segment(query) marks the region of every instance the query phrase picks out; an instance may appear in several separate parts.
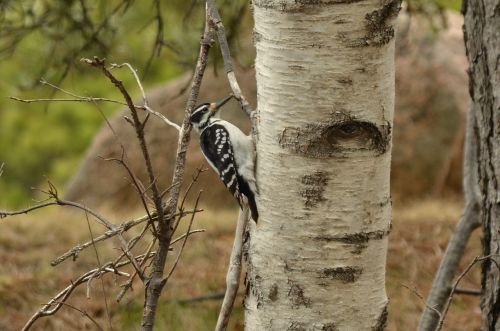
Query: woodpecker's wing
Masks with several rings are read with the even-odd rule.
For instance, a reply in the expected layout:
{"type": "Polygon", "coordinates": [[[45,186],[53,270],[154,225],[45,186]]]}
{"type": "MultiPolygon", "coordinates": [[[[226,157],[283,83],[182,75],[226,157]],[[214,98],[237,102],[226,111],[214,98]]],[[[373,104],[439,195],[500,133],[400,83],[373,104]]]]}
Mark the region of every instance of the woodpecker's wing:
{"type": "Polygon", "coordinates": [[[203,154],[212,167],[218,174],[223,183],[238,201],[241,207],[242,204],[239,181],[240,181],[237,166],[234,159],[233,147],[230,140],[229,133],[223,125],[217,124],[215,123],[204,129],[200,136],[200,143],[203,154]]]}

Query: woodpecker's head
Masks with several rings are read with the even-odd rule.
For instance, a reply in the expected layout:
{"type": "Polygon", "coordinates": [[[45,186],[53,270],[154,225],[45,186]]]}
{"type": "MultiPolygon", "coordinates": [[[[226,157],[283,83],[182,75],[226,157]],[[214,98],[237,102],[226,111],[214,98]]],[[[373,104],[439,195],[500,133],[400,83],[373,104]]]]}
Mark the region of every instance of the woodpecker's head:
{"type": "Polygon", "coordinates": [[[208,103],[204,103],[198,106],[194,109],[190,118],[193,126],[198,131],[206,127],[209,123],[211,118],[217,115],[223,105],[229,101],[233,96],[231,95],[216,102],[208,103]]]}

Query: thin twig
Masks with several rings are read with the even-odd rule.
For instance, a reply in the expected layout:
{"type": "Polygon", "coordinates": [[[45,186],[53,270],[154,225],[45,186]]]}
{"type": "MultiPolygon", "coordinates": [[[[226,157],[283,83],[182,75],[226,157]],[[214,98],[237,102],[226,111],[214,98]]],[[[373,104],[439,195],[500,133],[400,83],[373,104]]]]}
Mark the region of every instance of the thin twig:
{"type": "Polygon", "coordinates": [[[209,16],[211,21],[214,25],[217,33],[220,48],[228,80],[234,96],[239,102],[242,108],[252,121],[252,130],[254,138],[257,136],[257,125],[258,119],[257,114],[244,96],[239,85],[235,75],[228,43],[225,32],[224,26],[223,24],[214,0],[205,0],[209,9],[209,16]]]}
{"type": "MultiPolygon", "coordinates": [[[[82,275],[57,294],[39,309],[27,322],[22,329],[22,331],[28,331],[31,327],[39,318],[52,315],[58,311],[62,305],[62,302],[66,301],[74,290],[80,285],[86,283],[90,277],[100,277],[108,273],[116,273],[114,274],[129,276],[128,274],[116,272],[117,269],[130,264],[130,261],[124,261],[115,265],[111,262],[105,263],[101,269],[97,268],[91,270],[82,275]]],[[[153,257],[157,252],[152,252],[149,256],[141,255],[134,257],[139,261],[153,257]]]]}
{"type": "MultiPolygon", "coordinates": [[[[141,224],[149,220],[149,217],[146,215],[134,220],[128,221],[120,224],[113,230],[107,231],[94,239],[94,243],[100,242],[124,232],[125,232],[139,224],[141,224]]],[[[67,259],[71,257],[75,260],[78,256],[81,251],[87,248],[92,245],[92,241],[88,241],[77,245],[63,254],[53,260],[51,263],[52,266],[56,266],[67,259]]],[[[199,210],[187,211],[180,213],[174,214],[174,216],[184,215],[188,215],[194,213],[198,213],[204,210],[200,209],[199,210]]],[[[156,213],[152,213],[152,219],[156,221],[156,213]]]]}
{"type": "Polygon", "coordinates": [[[97,321],[93,318],[84,310],[82,310],[72,305],[65,302],[56,302],[58,301],[54,302],[65,306],[76,311],[80,312],[82,315],[83,316],[87,318],[100,330],[104,331],[104,329],[99,325],[97,321]]]}
{"type": "MultiPolygon", "coordinates": [[[[192,214],[188,227],[185,238],[184,239],[181,247],[174,263],[171,269],[168,274],[164,279],[163,282],[166,283],[169,279],[173,273],[177,266],[189,236],[194,219],[195,214],[192,214]]],[[[194,208],[195,210],[198,206],[202,191],[200,191],[197,197],[195,203],[194,208]]]]}
{"type": "Polygon", "coordinates": [[[460,282],[476,263],[479,262],[490,259],[496,264],[500,270],[500,267],[494,258],[500,256],[496,254],[492,254],[485,256],[476,256],[458,277],[454,283],[452,287],[446,303],[443,309],[443,313],[440,316],[439,322],[436,331],[440,331],[442,329],[446,316],[451,305],[452,300],[456,290],[460,282]]]}
{"type": "MultiPolygon", "coordinates": [[[[97,263],[100,270],[102,268],[100,259],[98,251],[94,241],[94,238],[87,212],[85,210],[85,216],[90,236],[92,241],[97,263]]],[[[112,330],[113,329],[107,300],[107,294],[105,290],[104,281],[102,277],[100,279],[104,302],[106,314],[108,321],[110,330],[112,330]]],[[[91,277],[87,283],[87,298],[90,298],[91,277]]]]}
{"type": "MultiPolygon", "coordinates": [[[[129,278],[125,284],[121,285],[122,288],[118,295],[117,294],[116,301],[119,303],[129,288],[131,288],[135,277],[137,274],[137,272],[134,272],[129,278]]],[[[153,238],[153,239],[147,249],[145,255],[149,255],[156,242],[156,238],[153,238]]],[[[147,260],[143,260],[140,264],[141,269],[142,268],[147,260]]]]}
{"type": "Polygon", "coordinates": [[[401,284],[401,285],[409,290],[413,293],[419,298],[421,299],[425,306],[429,309],[433,311],[441,318],[441,312],[437,309],[436,308],[429,305],[427,303],[424,298],[415,287],[412,288],[407,285],[403,284],[401,284]]]}
{"type": "Polygon", "coordinates": [[[121,64],[111,64],[112,69],[113,68],[121,68],[125,66],[130,70],[134,77],[141,92],[143,100],[143,109],[156,116],[162,120],[168,125],[174,127],[179,133],[181,129],[179,125],[169,120],[167,117],[160,113],[155,111],[149,106],[145,92],[139,77],[135,69],[128,63],[123,63],[121,64]]]}

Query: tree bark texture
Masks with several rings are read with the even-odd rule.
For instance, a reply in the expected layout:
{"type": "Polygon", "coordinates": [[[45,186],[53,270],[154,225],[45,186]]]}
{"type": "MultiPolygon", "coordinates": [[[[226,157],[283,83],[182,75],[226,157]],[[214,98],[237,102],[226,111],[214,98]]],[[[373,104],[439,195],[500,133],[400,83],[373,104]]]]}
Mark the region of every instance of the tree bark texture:
{"type": "Polygon", "coordinates": [[[500,197],[498,183],[500,176],[500,0],[489,0],[475,1],[465,0],[463,7],[465,22],[464,32],[467,54],[469,61],[469,91],[471,99],[471,111],[475,118],[476,126],[475,134],[478,144],[477,152],[478,166],[478,177],[480,192],[480,199],[479,203],[483,229],[483,252],[485,256],[493,255],[491,259],[485,260],[482,265],[482,294],[481,301],[483,330],[500,330],[500,271],[497,265],[500,261],[498,257],[500,250],[500,197]]]}
{"type": "Polygon", "coordinates": [[[387,317],[387,299],[385,289],[385,270],[388,234],[390,230],[391,206],[389,185],[392,123],[394,104],[394,23],[400,8],[400,1],[362,1],[325,0],[313,1],[277,0],[254,0],[255,40],[257,50],[256,67],[258,103],[260,117],[256,172],[260,193],[258,202],[260,215],[259,222],[252,230],[248,253],[246,312],[246,330],[383,330],[387,317]]]}

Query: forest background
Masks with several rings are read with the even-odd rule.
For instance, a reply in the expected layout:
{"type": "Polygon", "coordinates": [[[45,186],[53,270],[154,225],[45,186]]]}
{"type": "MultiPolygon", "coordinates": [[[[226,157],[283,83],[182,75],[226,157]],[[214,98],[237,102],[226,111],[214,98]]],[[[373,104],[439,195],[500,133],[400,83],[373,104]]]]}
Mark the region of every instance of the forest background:
{"type": "MultiPolygon", "coordinates": [[[[119,117],[119,108],[111,104],[61,103],[27,104],[14,101],[9,96],[27,99],[54,97],[53,89],[39,82],[40,78],[81,95],[119,99],[119,92],[96,72],[80,64],[80,57],[105,56],[110,63],[131,63],[138,71],[147,90],[166,88],[170,91],[180,91],[185,85],[182,75],[194,67],[203,23],[201,3],[176,0],[155,7],[154,3],[130,2],[130,9],[122,8],[105,23],[111,28],[100,39],[86,45],[84,29],[73,26],[71,10],[77,10],[78,2],[41,1],[49,25],[21,35],[4,30],[0,33],[0,163],[4,164],[0,184],[0,209],[23,207],[39,197],[32,187],[44,187],[48,178],[63,192],[81,198],[95,191],[78,192],[74,177],[83,171],[81,165],[86,153],[94,158],[100,155],[98,147],[91,142],[104,124],[103,117],[119,117]],[[160,11],[162,22],[155,15],[160,11]]],[[[466,71],[467,65],[463,44],[459,1],[418,1],[407,2],[400,22],[397,43],[397,90],[392,179],[394,217],[388,257],[389,330],[415,329],[423,306],[422,301],[409,287],[426,296],[448,238],[462,210],[461,191],[461,166],[464,123],[468,100],[466,71]]],[[[88,236],[87,225],[81,216],[53,209],[22,217],[1,221],[0,246],[0,330],[18,329],[35,310],[61,287],[95,261],[95,255],[84,253],[76,263],[68,262],[64,268],[52,268],[49,263],[52,257],[88,236]]],[[[202,201],[203,212],[196,221],[207,232],[192,241],[172,281],[165,292],[157,323],[159,329],[180,330],[211,330],[215,322],[219,305],[217,300],[195,300],[200,296],[216,297],[224,289],[224,277],[232,240],[236,207],[212,174],[206,171],[198,187],[209,192],[202,201]]],[[[220,5],[232,51],[241,70],[250,77],[254,57],[251,14],[247,1],[222,1],[220,5]]],[[[121,304],[111,304],[108,314],[103,309],[103,294],[96,290],[91,301],[87,299],[83,290],[76,293],[71,302],[101,321],[106,321],[109,313],[116,328],[122,330],[135,329],[142,311],[141,291],[131,292],[121,304]]],[[[446,330],[476,329],[480,322],[479,298],[458,295],[447,317],[446,330]]],[[[54,318],[36,325],[41,329],[84,329],[90,322],[71,309],[64,309],[54,318]]],[[[93,198],[103,202],[98,208],[115,210],[116,217],[126,214],[134,215],[134,203],[119,194],[97,197],[93,198]]],[[[120,1],[97,1],[90,15],[95,22],[104,22],[120,1]]],[[[223,96],[227,88],[216,85],[203,87],[202,96],[209,101],[223,96]]],[[[118,74],[133,96],[140,97],[133,76],[124,71],[118,74]]],[[[464,260],[464,265],[481,252],[479,238],[474,236],[464,260]]],[[[479,271],[475,270],[464,278],[463,287],[479,288],[479,271]]],[[[232,319],[230,330],[242,330],[242,307],[238,299],[236,318],[232,319]]],[[[110,184],[100,173],[87,174],[98,190],[110,184]]],[[[210,75],[215,80],[221,65],[217,53],[212,51],[210,75]]],[[[25,20],[30,14],[3,16],[1,22],[25,20]]],[[[190,161],[195,167],[203,162],[195,148],[190,161]]],[[[242,83],[249,90],[255,89],[252,77],[242,83]]],[[[113,246],[102,246],[103,255],[113,252],[113,246]]],[[[235,121],[245,126],[243,113],[235,121]]]]}

